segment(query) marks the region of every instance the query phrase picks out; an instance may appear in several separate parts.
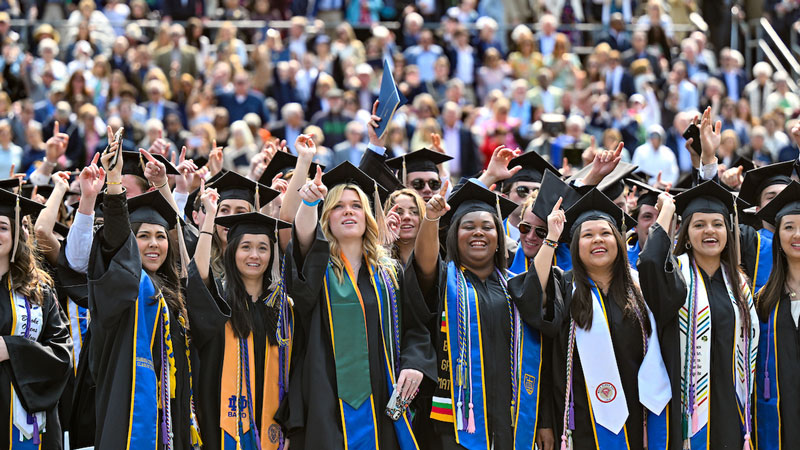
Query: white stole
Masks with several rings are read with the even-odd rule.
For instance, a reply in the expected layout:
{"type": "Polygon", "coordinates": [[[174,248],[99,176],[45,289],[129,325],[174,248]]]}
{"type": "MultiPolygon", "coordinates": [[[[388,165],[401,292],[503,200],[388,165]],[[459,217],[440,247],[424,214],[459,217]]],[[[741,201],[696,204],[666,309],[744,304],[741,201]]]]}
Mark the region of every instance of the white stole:
{"type": "MultiPolygon", "coordinates": [[[[38,340],[44,325],[44,320],[41,306],[29,302],[26,297],[10,290],[9,293],[11,299],[14,317],[14,328],[12,331],[12,336],[25,336],[29,325],[30,327],[27,338],[32,341],[38,340]],[[30,311],[30,317],[28,317],[28,307],[30,311]]],[[[32,439],[34,436],[34,425],[28,423],[28,413],[24,408],[15,390],[12,385],[11,389],[12,393],[13,425],[19,430],[21,439],[32,439]]],[[[45,432],[46,419],[46,415],[44,411],[32,413],[36,418],[39,433],[45,432]]]]}
{"type": "MultiPolygon", "coordinates": [[[[615,434],[619,434],[625,424],[629,414],[624,390],[622,385],[606,315],[602,301],[595,292],[600,292],[592,289],[593,306],[591,330],[576,327],[576,342],[594,417],[596,422],[615,434]]],[[[645,304],[652,330],[644,357],[638,373],[639,399],[641,404],[656,415],[660,415],[671,398],[671,384],[661,354],[654,317],[645,304]]]]}
{"type": "MultiPolygon", "coordinates": [[[[685,405],[689,400],[689,389],[694,388],[695,392],[691,419],[689,425],[689,437],[693,436],[707,425],[709,419],[710,397],[711,336],[712,322],[708,293],[703,278],[695,264],[690,261],[688,254],[678,255],[680,269],[687,286],[687,296],[679,314],[681,357],[681,379],[684,415],[687,409],[685,405]],[[687,340],[692,338],[694,334],[694,374],[691,380],[686,380],[687,340]],[[693,279],[697,279],[697,285],[689,289],[693,279]],[[696,304],[692,305],[692,297],[696,298],[696,304]],[[692,326],[697,316],[696,326],[692,326]]],[[[742,286],[742,292],[746,299],[750,313],[751,333],[752,338],[745,349],[745,336],[742,332],[742,318],[724,266],[720,266],[735,316],[735,342],[734,381],[737,398],[742,407],[748,404],[748,396],[752,391],[759,336],[759,321],[753,303],[752,293],[744,276],[740,275],[739,280],[742,286]],[[745,366],[749,368],[749,377],[746,371],[745,366]]]]}

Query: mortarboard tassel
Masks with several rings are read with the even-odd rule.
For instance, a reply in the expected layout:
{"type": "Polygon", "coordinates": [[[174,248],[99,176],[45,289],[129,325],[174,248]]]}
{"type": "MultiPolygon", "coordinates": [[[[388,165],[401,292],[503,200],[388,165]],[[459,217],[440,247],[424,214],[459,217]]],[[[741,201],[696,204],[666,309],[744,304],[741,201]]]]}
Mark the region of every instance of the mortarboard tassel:
{"type": "Polygon", "coordinates": [[[260,202],[260,197],[259,192],[260,190],[258,184],[256,184],[254,197],[255,209],[256,212],[260,212],[261,207],[260,202]]]}
{"type": "Polygon", "coordinates": [[[379,190],[377,182],[373,180],[374,184],[374,191],[373,196],[375,211],[375,217],[378,228],[378,237],[381,245],[389,245],[388,233],[385,214],[380,201],[379,190]]]}
{"type": "Polygon", "coordinates": [[[281,280],[280,259],[279,247],[278,242],[278,230],[276,224],[275,231],[275,239],[273,243],[272,250],[271,282],[268,289],[273,292],[279,288],[281,280]]]}
{"type": "Polygon", "coordinates": [[[20,232],[20,206],[19,195],[17,195],[14,209],[15,215],[15,229],[14,242],[12,250],[10,262],[12,263],[15,261],[15,257],[16,251],[18,247],[20,232]]]}
{"type": "Polygon", "coordinates": [[[503,221],[502,213],[500,205],[499,195],[495,194],[496,202],[496,210],[498,218],[502,225],[503,221]]]}
{"type": "Polygon", "coordinates": [[[181,266],[180,269],[180,278],[188,278],[188,273],[187,268],[189,259],[184,238],[180,215],[178,215],[177,218],[176,228],[177,234],[177,240],[179,249],[181,266]]]}
{"type": "Polygon", "coordinates": [[[402,160],[402,177],[401,181],[404,186],[408,183],[407,182],[406,176],[407,178],[406,160],[405,155],[403,155],[402,160]]]}
{"type": "Polygon", "coordinates": [[[740,233],[738,215],[738,209],[736,201],[736,198],[734,198],[734,210],[732,223],[734,224],[733,229],[733,233],[734,241],[733,243],[734,247],[733,249],[737,266],[741,266],[741,255],[740,250],[741,246],[740,241],[740,233]]]}

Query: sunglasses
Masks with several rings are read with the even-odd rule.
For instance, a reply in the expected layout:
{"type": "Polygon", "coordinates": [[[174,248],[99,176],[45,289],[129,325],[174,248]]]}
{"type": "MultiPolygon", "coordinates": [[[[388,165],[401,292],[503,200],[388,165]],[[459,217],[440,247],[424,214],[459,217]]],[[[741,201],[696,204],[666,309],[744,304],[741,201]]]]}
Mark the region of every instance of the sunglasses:
{"type": "Polygon", "coordinates": [[[527,198],[531,193],[534,189],[531,188],[526,186],[517,186],[515,189],[516,194],[521,198],[527,198]]]}
{"type": "Polygon", "coordinates": [[[526,222],[521,222],[518,226],[519,231],[521,236],[526,235],[533,229],[536,235],[541,239],[546,239],[548,231],[547,228],[542,227],[538,226],[534,227],[526,222]]]}
{"type": "Polygon", "coordinates": [[[442,184],[440,180],[436,179],[425,180],[417,178],[411,181],[412,188],[418,191],[423,190],[426,184],[427,184],[430,189],[434,191],[438,191],[441,187],[442,184]]]}

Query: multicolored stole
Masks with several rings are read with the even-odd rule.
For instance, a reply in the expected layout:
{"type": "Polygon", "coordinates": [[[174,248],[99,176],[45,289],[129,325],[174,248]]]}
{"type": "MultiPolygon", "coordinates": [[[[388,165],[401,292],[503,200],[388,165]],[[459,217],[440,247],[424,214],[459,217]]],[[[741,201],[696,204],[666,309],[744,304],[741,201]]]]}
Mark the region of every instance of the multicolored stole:
{"type": "MultiPolygon", "coordinates": [[[[40,448],[42,435],[46,430],[46,412],[42,411],[31,413],[24,409],[12,383],[10,383],[11,399],[10,441],[12,449],[38,450],[40,448]]],[[[31,341],[37,341],[40,336],[44,326],[44,318],[41,306],[31,303],[25,296],[13,291],[11,281],[9,276],[8,285],[8,290],[11,303],[12,318],[11,335],[16,336],[21,336],[31,341]]]]}
{"type": "MultiPolygon", "coordinates": [[[[708,428],[710,403],[711,313],[707,290],[703,279],[694,261],[690,261],[688,254],[678,256],[679,266],[684,279],[688,284],[687,297],[679,313],[681,356],[681,384],[682,424],[684,445],[694,449],[706,449],[710,447],[708,428]]],[[[743,321],[725,269],[720,266],[735,316],[734,357],[734,382],[740,418],[745,434],[745,446],[749,446],[751,426],[750,396],[752,392],[759,338],[758,318],[753,305],[752,293],[745,277],[740,275],[739,282],[750,312],[751,330],[743,330],[743,321]]]]}
{"type": "MultiPolygon", "coordinates": [[[[485,382],[483,366],[482,336],[479,305],[476,290],[452,260],[447,266],[447,285],[442,327],[446,329],[448,342],[447,346],[450,371],[450,398],[442,400],[435,396],[431,417],[440,420],[453,421],[456,441],[467,449],[492,448],[485,421],[487,414],[485,400],[485,382]],[[451,419],[455,408],[455,421],[451,419]]],[[[507,292],[505,276],[498,270],[497,274],[506,296],[512,326],[510,348],[512,399],[511,412],[515,427],[514,434],[515,448],[533,448],[537,423],[538,397],[541,375],[540,334],[523,323],[507,292]]]]}
{"type": "Polygon", "coordinates": [[[781,298],[769,315],[767,323],[760,323],[760,333],[764,338],[759,340],[758,360],[756,372],[756,397],[755,414],[757,445],[758,450],[778,450],[782,448],[781,435],[780,396],[780,389],[778,369],[778,345],[776,328],[778,319],[778,315],[781,305],[781,298]]]}
{"type": "MultiPolygon", "coordinates": [[[[345,448],[379,448],[378,427],[378,414],[383,414],[382,405],[376,405],[370,381],[370,372],[368,356],[366,313],[363,298],[357,283],[357,276],[347,258],[342,254],[345,276],[340,284],[330,261],[325,274],[324,290],[331,334],[331,343],[334,352],[341,419],[345,448]]],[[[394,387],[401,346],[400,309],[394,287],[395,283],[384,268],[368,267],[378,304],[389,395],[394,387]]],[[[394,424],[398,443],[403,450],[418,449],[407,413],[394,424]]]]}
{"type": "Polygon", "coordinates": [[[74,373],[77,377],[78,364],[84,338],[87,331],[90,319],[89,309],[80,306],[68,298],[67,305],[68,324],[73,343],[72,356],[74,373]]]}
{"type": "Polygon", "coordinates": [[[773,261],[772,247],[773,237],[773,232],[763,228],[757,232],[757,244],[758,250],[756,258],[755,271],[753,277],[753,281],[752,292],[759,292],[766,283],[771,273],[773,261]]]}
{"type": "MultiPolygon", "coordinates": [[[[616,360],[607,314],[602,294],[595,284],[590,280],[592,288],[592,322],[589,330],[577,327],[573,318],[570,322],[567,362],[567,393],[565,397],[564,430],[561,449],[571,448],[571,432],[574,428],[573,391],[573,350],[577,347],[583,371],[596,445],[599,450],[639,448],[639,444],[630,446],[626,422],[629,416],[627,401],[616,360]],[[609,358],[614,362],[609,364],[609,358]]],[[[649,321],[652,331],[649,337],[642,334],[644,356],[638,372],[639,403],[643,406],[645,447],[649,449],[666,449],[668,435],[667,406],[672,396],[670,381],[663,361],[654,318],[646,304],[647,319],[637,309],[636,314],[640,327],[644,330],[644,319],[649,321]]]]}

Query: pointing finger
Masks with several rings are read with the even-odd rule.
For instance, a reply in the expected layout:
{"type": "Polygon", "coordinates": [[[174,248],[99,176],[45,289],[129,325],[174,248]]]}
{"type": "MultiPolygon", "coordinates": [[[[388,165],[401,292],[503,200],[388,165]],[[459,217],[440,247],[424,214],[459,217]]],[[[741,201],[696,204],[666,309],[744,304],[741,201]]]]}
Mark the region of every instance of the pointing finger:
{"type": "Polygon", "coordinates": [[[564,197],[559,197],[558,201],[556,203],[553,208],[553,212],[560,210],[562,204],[563,198],[564,197]]]}
{"type": "Polygon", "coordinates": [[[320,167],[318,165],[314,180],[314,184],[318,186],[322,185],[322,171],[320,167]]]}

